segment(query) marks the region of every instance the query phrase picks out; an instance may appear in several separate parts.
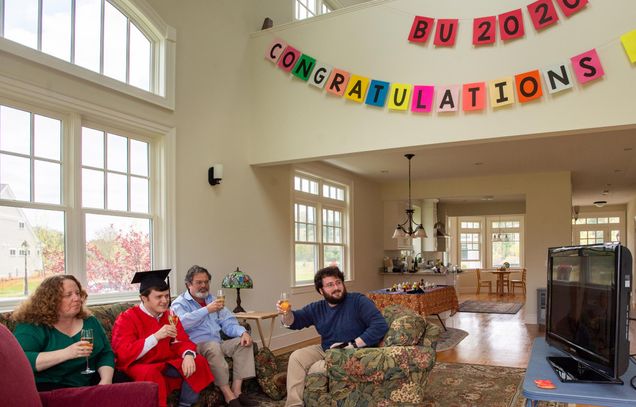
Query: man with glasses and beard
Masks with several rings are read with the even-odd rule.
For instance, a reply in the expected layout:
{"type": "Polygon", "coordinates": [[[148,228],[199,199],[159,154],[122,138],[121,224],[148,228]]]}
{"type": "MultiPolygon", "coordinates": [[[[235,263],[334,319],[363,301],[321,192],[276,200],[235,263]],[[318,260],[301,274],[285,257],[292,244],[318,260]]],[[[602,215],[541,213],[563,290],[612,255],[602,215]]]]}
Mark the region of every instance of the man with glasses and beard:
{"type": "Polygon", "coordinates": [[[383,316],[372,301],[361,293],[348,293],[344,283],[344,276],[338,267],[327,267],[318,271],[313,279],[317,292],[323,296],[324,300],[313,302],[298,310],[281,309],[279,300],[276,305],[284,326],[291,329],[299,330],[314,325],[321,337],[321,345],[313,345],[294,351],[289,358],[287,377],[287,397],[285,406],[303,406],[304,381],[307,374],[325,371],[325,350],[332,348],[359,348],[378,345],[388,330],[388,326],[383,316]]]}
{"type": "Polygon", "coordinates": [[[254,355],[251,337],[244,327],[239,324],[231,311],[224,307],[223,301],[218,300],[209,293],[211,275],[205,268],[195,265],[188,270],[185,280],[187,290],[173,301],[171,308],[178,316],[191,341],[197,344],[197,352],[205,357],[215,378],[214,383],[219,387],[223,394],[226,402],[230,407],[253,406],[259,404],[245,394],[241,393],[243,379],[255,377],[254,355]],[[232,382],[230,387],[229,378],[229,369],[225,356],[232,358],[233,362],[232,382]],[[231,339],[223,340],[220,335],[222,330],[231,339]]]}

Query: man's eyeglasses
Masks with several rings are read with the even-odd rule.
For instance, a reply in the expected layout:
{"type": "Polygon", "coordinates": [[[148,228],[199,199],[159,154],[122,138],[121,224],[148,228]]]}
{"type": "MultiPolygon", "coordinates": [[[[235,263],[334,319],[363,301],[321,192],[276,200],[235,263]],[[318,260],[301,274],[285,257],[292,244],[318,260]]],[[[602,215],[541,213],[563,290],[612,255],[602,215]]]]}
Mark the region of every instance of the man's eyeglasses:
{"type": "Polygon", "coordinates": [[[192,284],[196,286],[205,286],[209,285],[209,280],[202,280],[200,281],[193,281],[192,284]]]}
{"type": "Polygon", "coordinates": [[[333,288],[337,286],[342,286],[344,285],[342,281],[340,280],[336,280],[336,281],[325,284],[324,283],[324,287],[331,288],[333,288]]]}

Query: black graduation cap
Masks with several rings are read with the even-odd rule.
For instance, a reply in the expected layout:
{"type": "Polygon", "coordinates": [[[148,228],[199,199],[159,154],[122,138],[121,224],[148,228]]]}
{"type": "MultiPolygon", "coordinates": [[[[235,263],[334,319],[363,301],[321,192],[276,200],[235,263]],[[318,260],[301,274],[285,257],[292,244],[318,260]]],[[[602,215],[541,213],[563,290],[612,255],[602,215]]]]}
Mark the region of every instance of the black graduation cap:
{"type": "MultiPolygon", "coordinates": [[[[133,277],[131,284],[140,283],[139,291],[140,293],[144,291],[149,288],[157,287],[161,287],[165,283],[169,273],[170,273],[171,269],[162,269],[160,270],[153,270],[140,272],[136,272],[133,277]]],[[[169,288],[169,277],[167,284],[169,288]]]]}

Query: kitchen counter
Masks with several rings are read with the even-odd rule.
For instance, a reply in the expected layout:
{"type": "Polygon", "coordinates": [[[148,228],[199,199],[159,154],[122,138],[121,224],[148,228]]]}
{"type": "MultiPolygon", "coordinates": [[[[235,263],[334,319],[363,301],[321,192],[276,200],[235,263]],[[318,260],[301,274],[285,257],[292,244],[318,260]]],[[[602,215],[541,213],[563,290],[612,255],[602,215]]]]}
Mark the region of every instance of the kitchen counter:
{"type": "Polygon", "coordinates": [[[413,282],[423,280],[426,282],[442,285],[455,285],[455,273],[449,273],[445,274],[441,273],[437,273],[429,269],[423,269],[414,273],[406,272],[402,273],[384,272],[380,273],[383,277],[383,284],[385,288],[393,286],[393,284],[398,284],[404,282],[413,282]]]}

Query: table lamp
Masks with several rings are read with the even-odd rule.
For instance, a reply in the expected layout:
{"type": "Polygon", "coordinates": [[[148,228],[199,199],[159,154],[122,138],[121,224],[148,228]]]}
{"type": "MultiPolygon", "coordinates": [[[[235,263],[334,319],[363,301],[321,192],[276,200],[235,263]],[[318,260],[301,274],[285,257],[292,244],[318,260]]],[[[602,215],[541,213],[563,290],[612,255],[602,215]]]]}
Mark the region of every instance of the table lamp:
{"type": "Polygon", "coordinates": [[[242,288],[253,288],[253,281],[251,277],[243,272],[237,267],[236,271],[233,271],[223,278],[222,283],[223,288],[237,288],[237,305],[233,312],[236,313],[246,311],[241,307],[240,290],[242,288]]]}

